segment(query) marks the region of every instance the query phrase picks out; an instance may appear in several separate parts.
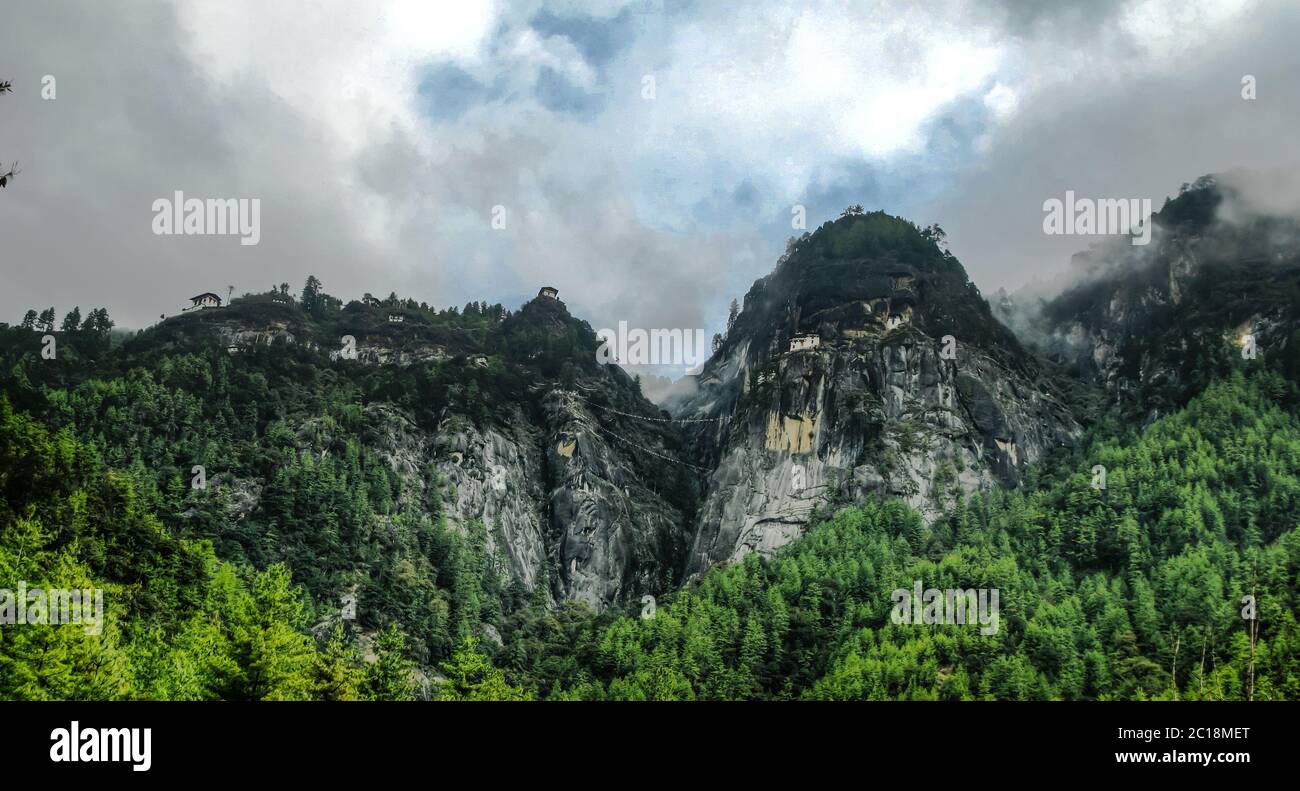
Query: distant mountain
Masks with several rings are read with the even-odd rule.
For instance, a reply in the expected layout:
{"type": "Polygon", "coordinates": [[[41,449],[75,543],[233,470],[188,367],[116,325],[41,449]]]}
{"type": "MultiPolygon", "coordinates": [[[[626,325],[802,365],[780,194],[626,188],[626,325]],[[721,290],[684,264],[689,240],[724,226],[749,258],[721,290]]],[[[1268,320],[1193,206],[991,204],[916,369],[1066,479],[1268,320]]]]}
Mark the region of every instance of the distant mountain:
{"type": "MultiPolygon", "coordinates": [[[[754,282],[728,334],[696,378],[674,384],[660,409],[618,365],[601,364],[596,334],[553,295],[542,294],[515,310],[478,303],[440,310],[395,296],[345,302],[324,293],[313,277],[298,298],[281,290],[238,298],[224,307],[187,311],[122,339],[101,310],[56,332],[52,309],[18,327],[0,326],[0,487],[8,487],[7,515],[51,522],[47,543],[91,574],[131,592],[130,613],[171,635],[212,618],[214,579],[205,551],[236,568],[260,568],[286,601],[304,590],[306,625],[322,639],[354,600],[360,650],[399,651],[429,673],[454,655],[471,662],[477,644],[542,694],[590,696],[789,695],[784,679],[815,697],[857,694],[824,686],[820,672],[857,673],[849,654],[828,655],[829,633],[792,631],[780,591],[753,600],[772,581],[800,591],[799,618],[820,619],[822,588],[785,567],[772,577],[758,558],[802,558],[818,563],[838,552],[919,568],[952,552],[1008,553],[1040,577],[1066,563],[1079,573],[1132,574],[1146,603],[1162,563],[1207,542],[1238,552],[1285,540],[1294,470],[1261,433],[1269,425],[1294,435],[1294,383],[1300,371],[1300,237],[1294,221],[1237,212],[1233,191],[1208,178],[1191,185],[1157,213],[1152,245],[1106,244],[1075,257],[1073,284],[1049,300],[984,299],[935,229],[857,208],[790,243],[771,274],[754,282]],[[677,639],[627,617],[669,596],[682,622],[703,618],[690,602],[717,609],[717,675],[692,675],[703,660],[674,658],[672,673],[623,663],[621,634],[662,659],[677,639]],[[1227,481],[1258,481],[1248,508],[1169,480],[1165,445],[1227,481]],[[1227,420],[1234,400],[1248,399],[1257,462],[1238,457],[1227,420]],[[1101,456],[1115,468],[1115,497],[1080,482],[1101,456]],[[23,482],[72,477],[78,486],[42,493],[23,482]],[[1191,436],[1197,420],[1216,420],[1206,444],[1191,436]],[[759,612],[736,647],[740,610],[759,612]],[[787,648],[815,657],[815,668],[798,669],[787,648]],[[833,524],[831,538],[805,535],[818,524],[833,524]],[[155,554],[126,562],[140,540],[155,554]],[[87,491],[95,519],[77,517],[87,491]]],[[[1088,670],[1028,669],[1017,637],[1003,645],[1019,681],[985,675],[978,695],[1094,697],[1106,690],[1103,662],[1138,663],[1143,675],[1124,695],[1160,691],[1168,641],[1144,602],[1140,610],[1104,618],[1117,643],[1089,642],[1088,670]]],[[[981,668],[971,665],[949,694],[974,695],[981,668]]],[[[836,591],[835,607],[854,609],[860,580],[836,591]]],[[[136,678],[150,696],[202,696],[170,690],[136,678]]],[[[218,696],[256,695],[228,678],[218,696]]]]}
{"type": "Polygon", "coordinates": [[[1246,213],[1236,190],[1210,175],[1186,187],[1153,217],[1154,235],[1149,246],[1134,246],[1123,240],[1100,245],[1075,256],[1071,267],[1078,281],[1054,298],[1025,305],[1001,304],[1001,315],[1019,328],[1026,343],[1063,367],[1068,381],[1102,387],[1105,397],[1093,405],[1076,404],[1084,416],[1095,417],[1113,407],[1129,418],[1149,420],[1178,408],[1243,357],[1243,348],[1259,361],[1275,359],[1293,379],[1300,371],[1300,229],[1294,219],[1246,213]]]}
{"type": "MultiPolygon", "coordinates": [[[[161,486],[205,459],[217,478],[206,507],[177,502],[185,528],[227,546],[232,555],[267,562],[285,558],[284,522],[262,499],[277,472],[250,449],[278,430],[293,435],[292,450],[321,459],[347,448],[386,468],[394,496],[380,521],[435,512],[457,531],[481,523],[486,550],[524,590],[601,607],[667,591],[716,563],[769,552],[801,535],[819,514],[862,499],[902,498],[931,522],[969,494],[1020,483],[1023,469],[1078,441],[1085,427],[1110,414],[1146,422],[1179,406],[1228,369],[1248,334],[1263,357],[1284,356],[1289,372],[1299,368],[1300,248],[1294,223],[1275,219],[1223,220],[1220,205],[1234,196],[1207,177],[1164,205],[1149,248],[1115,242],[1075,256],[1076,284],[1053,299],[1027,304],[1002,295],[991,307],[933,231],[881,212],[852,211],[791,242],[772,273],[754,283],[728,336],[697,377],[668,389],[667,412],[652,404],[620,367],[597,362],[597,336],[558,299],[540,295],[514,312],[477,303],[441,311],[393,296],[343,303],[310,284],[299,299],[282,292],[245,296],[224,307],[174,315],[110,350],[102,339],[70,333],[57,360],[42,360],[32,332],[8,330],[3,360],[14,405],[48,409],[36,391],[57,386],[92,396],[89,416],[51,413],[51,419],[99,438],[118,461],[152,470],[161,486]],[[140,415],[129,431],[101,426],[114,411],[93,380],[143,377],[191,402],[186,415],[140,415]]],[[[349,536],[327,569],[300,570],[317,595],[336,595],[367,569],[364,532],[349,536]]]]}

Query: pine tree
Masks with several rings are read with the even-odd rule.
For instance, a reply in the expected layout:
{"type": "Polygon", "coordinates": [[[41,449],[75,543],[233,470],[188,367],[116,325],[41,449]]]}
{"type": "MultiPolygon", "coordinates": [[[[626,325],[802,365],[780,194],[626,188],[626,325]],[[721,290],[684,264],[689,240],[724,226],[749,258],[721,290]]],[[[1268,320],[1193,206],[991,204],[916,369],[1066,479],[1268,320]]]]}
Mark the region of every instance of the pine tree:
{"type": "Polygon", "coordinates": [[[314,275],[310,275],[307,279],[303,288],[300,299],[303,310],[312,313],[316,312],[321,306],[322,283],[314,275]]]}
{"type": "Polygon", "coordinates": [[[221,568],[214,581],[215,596],[209,603],[208,613],[195,618],[183,644],[204,658],[201,671],[211,696],[225,700],[295,700],[309,697],[311,688],[309,675],[314,653],[308,636],[301,632],[302,603],[292,586],[287,568],[277,564],[254,576],[250,587],[228,566],[221,568]]]}
{"type": "Polygon", "coordinates": [[[740,662],[742,671],[748,676],[749,684],[755,689],[762,689],[761,670],[767,647],[767,640],[761,623],[755,611],[747,620],[744,636],[741,646],[740,662]]]}
{"type": "Polygon", "coordinates": [[[75,332],[80,328],[81,318],[79,307],[74,307],[64,318],[60,328],[62,332],[75,332]]]}
{"type": "Polygon", "coordinates": [[[359,700],[361,687],[365,677],[357,650],[349,643],[341,624],[335,626],[323,646],[316,654],[312,672],[312,697],[317,700],[334,701],[359,700]]]}
{"type": "Polygon", "coordinates": [[[413,663],[406,659],[406,637],[395,624],[390,624],[378,637],[375,644],[377,659],[366,667],[362,684],[362,696],[369,700],[392,701],[405,701],[414,699],[415,686],[412,677],[413,663]]]}
{"type": "Polygon", "coordinates": [[[478,639],[467,634],[449,662],[442,663],[441,668],[447,680],[438,691],[438,698],[445,700],[490,701],[527,700],[531,698],[522,688],[510,685],[501,670],[494,667],[486,656],[478,650],[478,639]]]}

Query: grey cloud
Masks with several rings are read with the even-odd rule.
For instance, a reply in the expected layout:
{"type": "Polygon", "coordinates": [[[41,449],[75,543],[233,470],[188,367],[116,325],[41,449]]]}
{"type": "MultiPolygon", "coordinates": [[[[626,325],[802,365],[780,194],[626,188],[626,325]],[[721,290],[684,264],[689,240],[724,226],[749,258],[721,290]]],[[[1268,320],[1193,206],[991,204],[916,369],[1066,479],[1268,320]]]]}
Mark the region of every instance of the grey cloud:
{"type": "Polygon", "coordinates": [[[14,81],[16,92],[0,100],[7,133],[0,156],[22,160],[23,174],[0,198],[0,234],[5,244],[0,320],[16,321],[27,307],[107,306],[119,324],[139,327],[177,311],[187,297],[201,290],[259,291],[286,279],[296,289],[308,273],[320,276],[328,290],[344,298],[392,290],[439,306],[532,293],[540,282],[564,283],[569,306],[599,327],[624,319],[641,326],[697,327],[710,320],[719,280],[739,251],[754,242],[723,233],[657,231],[637,216],[609,142],[526,101],[511,107],[470,107],[438,136],[431,154],[399,126],[366,141],[355,155],[342,157],[317,123],[297,113],[276,94],[276,75],[244,74],[215,85],[183,47],[186,34],[165,4],[130,16],[99,4],[31,6],[0,31],[0,76],[14,81]],[[258,197],[262,203],[262,235],[258,246],[240,246],[234,237],[153,236],[151,203],[178,190],[190,197],[258,197]],[[56,74],[59,98],[50,103],[39,99],[40,76],[56,74]],[[508,207],[508,231],[490,231],[490,210],[496,203],[508,207]],[[365,222],[368,216],[381,217],[379,233],[365,222]],[[588,148],[566,144],[587,135],[588,148]]]}
{"type": "Polygon", "coordinates": [[[1228,188],[1233,199],[1220,209],[1220,218],[1232,221],[1255,215],[1260,215],[1290,218],[1300,222],[1300,169],[1275,168],[1260,170],[1238,168],[1219,175],[1219,183],[1228,188]]]}
{"type": "MultiPolygon", "coordinates": [[[[634,326],[718,329],[727,302],[772,267],[789,229],[789,201],[808,196],[810,229],[848,202],[869,202],[923,224],[938,221],[984,291],[1053,276],[1089,239],[1043,236],[1041,202],[1069,190],[1101,196],[1161,198],[1204,172],[1292,163],[1300,95],[1294,79],[1300,60],[1290,39],[1300,17],[1283,3],[1265,4],[1168,71],[1141,75],[1125,67],[1139,42],[1113,31],[1120,3],[944,5],[964,18],[1025,41],[1024,70],[1093,62],[1099,71],[1048,83],[978,150],[968,138],[984,130],[984,118],[969,96],[948,110],[954,121],[933,124],[926,152],[876,164],[817,149],[819,117],[773,116],[772,151],[737,150],[725,129],[693,128],[672,116],[691,87],[691,70],[673,71],[674,23],[725,29],[729,19],[723,6],[556,5],[528,2],[507,14],[482,63],[424,63],[426,101],[437,104],[427,128],[377,126],[350,151],[277,91],[284,74],[238,73],[213,83],[168,4],[141,6],[129,14],[95,3],[26,5],[0,32],[0,79],[13,79],[16,93],[0,97],[1,158],[22,160],[23,174],[0,197],[0,238],[4,241],[0,320],[15,321],[27,307],[107,306],[119,323],[140,327],[200,290],[258,290],[315,274],[339,297],[391,291],[442,306],[483,299],[511,304],[545,283],[559,286],[570,308],[599,328],[625,320],[634,326]],[[515,79],[503,40],[531,20],[601,67],[594,83],[603,111],[551,112],[534,94],[540,64],[515,79]],[[150,203],[179,189],[192,196],[262,198],[261,244],[243,248],[232,238],[156,237],[150,231],[150,203]],[[663,77],[655,103],[640,101],[641,76],[650,71],[663,77]],[[1259,77],[1259,100],[1242,102],[1238,82],[1246,72],[1259,77]],[[782,180],[787,157],[806,167],[803,187],[782,180]],[[40,76],[58,75],[59,99],[40,101],[40,76]],[[490,210],[496,204],[507,206],[508,230],[490,230],[490,210]]],[[[574,100],[561,90],[549,100],[574,100]]]]}
{"type": "Polygon", "coordinates": [[[965,168],[949,195],[923,210],[925,222],[938,221],[948,233],[952,249],[985,292],[1000,287],[1011,289],[1034,279],[1049,281],[1061,276],[1072,254],[1088,246],[1096,238],[1044,235],[1042,202],[1071,190],[1081,197],[1151,198],[1155,210],[1186,181],[1238,167],[1263,168],[1295,164],[1294,130],[1300,127],[1300,87],[1294,77],[1300,67],[1300,51],[1294,47],[1293,32],[1300,28],[1300,8],[1273,2],[1246,16],[1241,25],[1220,32],[1215,41],[1164,74],[1123,74],[1120,79],[1108,79],[1106,74],[1081,75],[1080,92],[1050,91],[1033,97],[1016,120],[998,133],[987,156],[965,168]],[[1252,102],[1241,98],[1241,77],[1251,73],[1259,80],[1259,98],[1252,102]]]}
{"type": "Polygon", "coordinates": [[[321,277],[342,279],[363,255],[346,231],[348,201],[336,181],[317,171],[324,142],[255,83],[220,89],[206,82],[178,45],[183,36],[167,6],[153,6],[132,15],[99,3],[79,5],[39,4],[27,6],[0,30],[1,69],[16,87],[0,104],[6,130],[4,155],[23,159],[22,178],[0,197],[0,237],[4,244],[4,289],[0,291],[0,314],[9,319],[29,307],[54,304],[61,313],[73,307],[106,306],[119,324],[140,327],[176,310],[196,291],[260,290],[302,271],[306,261],[321,277]],[[190,197],[256,197],[262,200],[262,239],[258,246],[241,246],[234,237],[153,236],[153,200],[171,196],[178,189],[190,197]],[[43,74],[57,77],[57,99],[44,102],[39,93],[43,74]]]}

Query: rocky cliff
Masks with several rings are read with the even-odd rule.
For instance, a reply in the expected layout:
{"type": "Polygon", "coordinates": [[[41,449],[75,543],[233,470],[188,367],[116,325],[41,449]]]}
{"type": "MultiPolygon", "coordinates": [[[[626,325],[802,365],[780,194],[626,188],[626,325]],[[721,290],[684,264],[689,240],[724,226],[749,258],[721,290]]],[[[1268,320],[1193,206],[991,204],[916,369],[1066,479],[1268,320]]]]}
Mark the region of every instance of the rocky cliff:
{"type": "MultiPolygon", "coordinates": [[[[464,534],[483,525],[488,556],[525,589],[555,600],[578,600],[598,609],[673,589],[680,579],[696,497],[696,486],[685,470],[682,440],[666,414],[643,397],[636,382],[619,367],[597,362],[597,336],[557,299],[540,296],[512,313],[496,306],[437,311],[402,301],[360,302],[311,310],[283,296],[251,295],[222,308],[184,313],[145,331],[114,353],[113,364],[125,370],[175,354],[209,354],[220,365],[261,380],[282,406],[266,409],[289,426],[299,451],[321,460],[332,453],[351,452],[380,460],[397,483],[393,517],[435,514],[464,534]],[[325,419],[310,409],[328,398],[355,402],[355,420],[325,419]]],[[[230,489],[228,519],[237,526],[261,518],[257,495],[267,484],[256,470],[236,470],[216,478],[213,485],[230,489]]]]}
{"type": "MultiPolygon", "coordinates": [[[[1149,248],[1106,244],[1076,258],[1076,285],[1050,300],[1031,304],[1005,296],[991,308],[936,233],[883,213],[850,212],[791,243],[771,274],[755,282],[725,339],[686,393],[658,408],[618,366],[598,364],[596,335],[557,299],[541,296],[513,312],[480,304],[439,311],[407,301],[300,304],[282,293],[237,299],[231,306],[169,318],[113,353],[110,366],[124,371],[205,347],[217,366],[238,368],[241,388],[277,400],[274,406],[238,407],[213,399],[212,414],[246,414],[290,425],[302,450],[320,457],[353,446],[382,461],[398,483],[394,517],[436,515],[466,535],[483,525],[488,553],[523,590],[600,608],[667,591],[711,565],[777,549],[802,534],[817,513],[867,498],[902,497],[928,519],[973,491],[1018,484],[1026,466],[1081,438],[1083,425],[1115,407],[1148,419],[1178,404],[1238,357],[1248,338],[1260,357],[1278,359],[1300,374],[1300,247],[1293,221],[1224,215],[1225,191],[1206,179],[1163,207],[1149,248]],[[328,399],[344,401],[340,419],[326,421],[310,409],[328,399]]],[[[217,479],[239,483],[228,521],[259,529],[259,497],[270,478],[254,466],[217,479]]]]}
{"type": "Polygon", "coordinates": [[[1300,307],[1300,232],[1294,219],[1247,212],[1237,191],[1211,176],[1186,187],[1154,216],[1152,243],[1135,247],[1124,239],[1102,244],[1073,257],[1070,276],[1074,284],[1049,300],[1008,300],[999,308],[1019,328],[1026,343],[1044,356],[1065,366],[1067,377],[1077,383],[1101,387],[1105,403],[1078,406],[1079,410],[1095,414],[1113,408],[1144,423],[1178,407],[1241,359],[1260,362],[1297,356],[1300,307]]]}
{"type": "Polygon", "coordinates": [[[1023,467],[1081,434],[1050,378],[996,319],[956,259],[911,223],[880,213],[847,215],[792,243],[772,274],[756,282],[745,298],[743,310],[718,353],[705,365],[695,391],[672,405],[688,429],[695,461],[713,470],[700,509],[687,568],[691,573],[753,552],[768,553],[803,533],[814,510],[869,497],[900,496],[929,517],[937,514],[956,497],[996,485],[1016,485],[1023,467]]]}

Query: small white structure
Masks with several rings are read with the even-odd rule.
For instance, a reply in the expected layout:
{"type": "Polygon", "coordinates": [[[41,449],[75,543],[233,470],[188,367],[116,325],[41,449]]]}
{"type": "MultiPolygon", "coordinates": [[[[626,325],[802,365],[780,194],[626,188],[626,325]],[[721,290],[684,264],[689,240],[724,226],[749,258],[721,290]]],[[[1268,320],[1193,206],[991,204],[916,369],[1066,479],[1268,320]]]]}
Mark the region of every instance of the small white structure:
{"type": "Polygon", "coordinates": [[[391,323],[400,323],[404,322],[404,316],[399,314],[390,314],[388,317],[388,321],[391,323]]]}
{"type": "Polygon", "coordinates": [[[886,322],[886,328],[889,330],[893,330],[899,328],[904,323],[903,316],[895,314],[889,316],[886,322]]]}
{"type": "Polygon", "coordinates": [[[545,297],[558,300],[558,291],[555,287],[545,286],[539,290],[538,297],[545,297]]]}
{"type": "Polygon", "coordinates": [[[216,293],[206,292],[190,298],[192,303],[190,307],[184,308],[182,312],[186,312],[194,310],[200,310],[208,308],[216,308],[222,306],[222,300],[216,293]]]}
{"type": "Polygon", "coordinates": [[[811,350],[819,348],[821,340],[820,336],[811,334],[805,334],[796,336],[790,340],[789,352],[795,352],[805,350],[811,350]]]}

